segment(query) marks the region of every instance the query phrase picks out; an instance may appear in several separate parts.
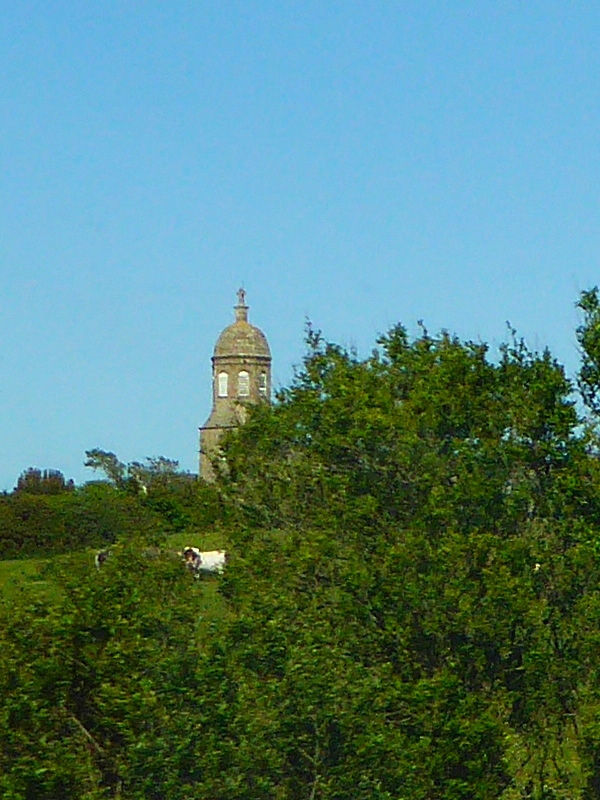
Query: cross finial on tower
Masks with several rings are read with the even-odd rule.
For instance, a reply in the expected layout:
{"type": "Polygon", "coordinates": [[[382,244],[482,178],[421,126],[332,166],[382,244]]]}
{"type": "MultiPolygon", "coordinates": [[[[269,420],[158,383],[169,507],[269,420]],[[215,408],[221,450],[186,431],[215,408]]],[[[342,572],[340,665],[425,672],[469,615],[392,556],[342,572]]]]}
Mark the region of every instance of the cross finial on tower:
{"type": "Polygon", "coordinates": [[[235,308],[236,321],[247,321],[248,317],[248,307],[246,304],[246,292],[242,287],[237,291],[238,302],[235,308]]]}

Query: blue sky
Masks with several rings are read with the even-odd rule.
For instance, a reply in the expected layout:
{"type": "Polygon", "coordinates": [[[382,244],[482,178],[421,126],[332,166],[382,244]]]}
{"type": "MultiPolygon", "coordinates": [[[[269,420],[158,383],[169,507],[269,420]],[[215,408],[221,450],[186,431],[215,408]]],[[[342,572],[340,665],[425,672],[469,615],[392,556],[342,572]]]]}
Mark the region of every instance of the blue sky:
{"type": "Polygon", "coordinates": [[[78,482],[94,477],[83,465],[85,450],[100,446],[126,461],[160,455],[178,459],[183,469],[197,470],[197,429],[210,412],[210,355],[220,330],[232,321],[235,292],[242,283],[248,292],[250,319],[267,333],[273,353],[275,384],[287,384],[303,353],[303,328],[307,316],[330,339],[369,354],[378,334],[401,320],[413,332],[418,321],[496,346],[505,339],[508,319],[535,349],[548,345],[572,376],[577,367],[575,302],[580,291],[600,282],[600,5],[586,2],[353,2],[273,1],[217,2],[25,2],[0,0],[0,489],[12,489],[20,472],[30,466],[59,469],[78,482]]]}

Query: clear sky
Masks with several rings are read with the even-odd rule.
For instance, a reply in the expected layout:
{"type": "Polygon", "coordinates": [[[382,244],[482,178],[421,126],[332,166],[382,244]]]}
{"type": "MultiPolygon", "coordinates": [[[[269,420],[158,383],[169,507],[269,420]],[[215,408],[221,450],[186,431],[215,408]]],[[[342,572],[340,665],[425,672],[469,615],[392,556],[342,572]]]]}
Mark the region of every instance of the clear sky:
{"type": "Polygon", "coordinates": [[[390,0],[251,0],[87,2],[0,0],[0,489],[12,489],[20,472],[30,466],[59,469],[79,483],[94,476],[82,466],[86,448],[113,450],[124,462],[162,455],[179,460],[182,468],[197,470],[197,429],[210,412],[210,359],[217,334],[232,320],[237,287],[247,288],[251,320],[266,332],[274,354],[274,384],[287,384],[304,351],[304,324],[307,317],[331,339],[368,355],[378,335],[400,320],[413,332],[421,318],[432,332],[444,327],[462,338],[500,344],[509,321],[534,349],[548,345],[572,376],[577,367],[575,302],[580,291],[600,282],[600,6],[597,2],[390,0]]]}

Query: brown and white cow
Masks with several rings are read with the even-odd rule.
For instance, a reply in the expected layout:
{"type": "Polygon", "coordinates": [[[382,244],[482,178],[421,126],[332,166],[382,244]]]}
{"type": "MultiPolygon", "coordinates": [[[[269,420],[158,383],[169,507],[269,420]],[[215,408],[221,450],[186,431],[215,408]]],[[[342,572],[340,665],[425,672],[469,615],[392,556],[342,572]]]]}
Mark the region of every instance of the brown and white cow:
{"type": "Polygon", "coordinates": [[[224,551],[217,550],[213,551],[201,551],[195,547],[189,546],[183,549],[182,555],[185,563],[195,577],[199,577],[202,572],[219,574],[223,572],[225,566],[228,560],[228,554],[224,551]]]}

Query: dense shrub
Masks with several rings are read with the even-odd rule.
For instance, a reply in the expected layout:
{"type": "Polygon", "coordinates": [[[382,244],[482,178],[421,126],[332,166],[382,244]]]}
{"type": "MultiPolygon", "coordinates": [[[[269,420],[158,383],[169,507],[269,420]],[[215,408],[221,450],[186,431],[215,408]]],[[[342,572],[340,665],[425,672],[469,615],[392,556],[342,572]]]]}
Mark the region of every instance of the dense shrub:
{"type": "Polygon", "coordinates": [[[0,497],[0,558],[28,557],[39,554],[61,553],[84,547],[101,547],[121,537],[127,538],[134,532],[145,532],[149,534],[160,527],[160,520],[140,499],[104,484],[91,484],[75,491],[56,494],[32,494],[20,491],[0,497]]]}

